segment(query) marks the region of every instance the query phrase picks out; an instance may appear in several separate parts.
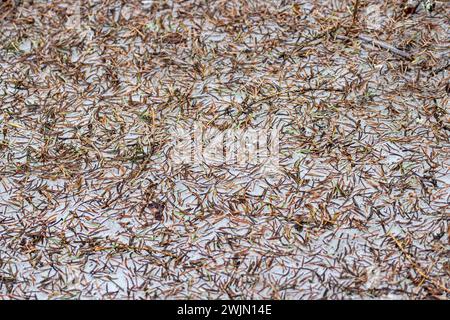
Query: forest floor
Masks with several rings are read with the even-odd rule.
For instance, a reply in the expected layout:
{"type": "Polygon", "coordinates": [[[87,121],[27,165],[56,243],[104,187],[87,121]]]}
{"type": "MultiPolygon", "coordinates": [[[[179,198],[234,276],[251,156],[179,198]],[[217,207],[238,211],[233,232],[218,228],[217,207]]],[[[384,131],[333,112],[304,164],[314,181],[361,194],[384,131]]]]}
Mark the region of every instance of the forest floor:
{"type": "Polygon", "coordinates": [[[448,218],[450,197],[449,32],[450,2],[437,0],[431,11],[413,1],[345,0],[251,1],[27,1],[5,0],[0,6],[0,299],[133,299],[208,299],[449,299],[448,218]],[[227,142],[235,142],[244,139],[237,149],[227,149],[227,142]],[[264,161],[264,151],[270,150],[269,170],[264,161]],[[220,160],[221,147],[229,158],[220,160]]]}

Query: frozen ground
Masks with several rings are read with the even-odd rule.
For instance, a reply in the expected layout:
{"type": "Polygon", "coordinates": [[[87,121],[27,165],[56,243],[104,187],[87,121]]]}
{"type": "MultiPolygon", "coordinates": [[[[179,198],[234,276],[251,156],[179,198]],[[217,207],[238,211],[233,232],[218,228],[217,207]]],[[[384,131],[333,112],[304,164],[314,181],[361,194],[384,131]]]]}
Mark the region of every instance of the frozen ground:
{"type": "Polygon", "coordinates": [[[410,299],[449,298],[448,219],[450,194],[449,91],[449,2],[438,2],[430,15],[420,6],[414,14],[403,1],[360,1],[355,11],[355,1],[80,1],[8,1],[0,4],[0,299],[32,298],[159,299],[179,298],[266,299],[410,299]],[[280,128],[280,170],[264,175],[257,165],[175,164],[171,159],[173,129],[188,120],[216,128],[265,129],[280,128]],[[412,54],[409,60],[388,51],[357,40],[357,34],[369,35],[412,54]],[[347,36],[350,41],[337,40],[336,35],[347,36]]]}

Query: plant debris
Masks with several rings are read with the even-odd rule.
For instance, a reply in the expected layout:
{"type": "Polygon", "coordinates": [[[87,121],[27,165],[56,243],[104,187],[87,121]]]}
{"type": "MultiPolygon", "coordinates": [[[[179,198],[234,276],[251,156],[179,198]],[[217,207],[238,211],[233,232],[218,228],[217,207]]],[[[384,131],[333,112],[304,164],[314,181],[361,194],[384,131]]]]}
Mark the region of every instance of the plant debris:
{"type": "Polygon", "coordinates": [[[448,220],[450,198],[449,87],[449,1],[417,2],[361,0],[331,1],[194,0],[178,1],[83,1],[4,0],[0,6],[0,299],[352,299],[449,299],[448,220]],[[279,173],[264,175],[255,164],[244,166],[205,163],[173,164],[173,129],[191,121],[218,130],[257,130],[279,128],[279,173]]]}

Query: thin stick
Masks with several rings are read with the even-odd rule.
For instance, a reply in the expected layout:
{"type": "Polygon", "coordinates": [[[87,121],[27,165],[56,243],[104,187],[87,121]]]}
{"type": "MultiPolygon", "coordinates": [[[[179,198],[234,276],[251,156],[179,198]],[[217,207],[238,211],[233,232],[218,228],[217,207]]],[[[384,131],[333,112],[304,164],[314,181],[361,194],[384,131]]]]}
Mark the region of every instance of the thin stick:
{"type": "MultiPolygon", "coordinates": [[[[408,59],[411,59],[412,55],[409,53],[405,51],[399,49],[387,43],[374,39],[373,38],[366,35],[359,35],[357,38],[362,41],[374,45],[378,46],[391,52],[398,55],[408,59]]],[[[352,40],[349,37],[340,35],[336,35],[336,39],[343,40],[352,40]]]]}
{"type": "Polygon", "coordinates": [[[361,1],[357,0],[356,0],[354,5],[352,21],[352,26],[356,23],[357,19],[358,12],[359,8],[359,2],[361,1]]]}
{"type": "Polygon", "coordinates": [[[400,250],[405,256],[407,260],[411,263],[417,273],[418,273],[425,279],[429,281],[435,285],[436,286],[448,293],[450,293],[450,289],[447,288],[424,272],[422,268],[415,262],[409,254],[404,248],[400,241],[393,235],[389,232],[387,235],[392,238],[395,243],[400,250]]]}

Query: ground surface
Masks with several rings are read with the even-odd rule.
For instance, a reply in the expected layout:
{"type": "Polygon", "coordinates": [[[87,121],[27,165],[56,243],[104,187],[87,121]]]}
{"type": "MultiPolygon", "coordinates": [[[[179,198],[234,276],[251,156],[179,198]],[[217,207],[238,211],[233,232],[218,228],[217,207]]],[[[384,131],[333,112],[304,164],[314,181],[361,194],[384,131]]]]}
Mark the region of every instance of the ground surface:
{"type": "Polygon", "coordinates": [[[449,2],[438,2],[430,15],[420,6],[415,12],[402,1],[300,1],[285,1],[83,1],[79,8],[74,1],[1,1],[0,6],[0,298],[221,298],[225,299],[372,298],[449,298],[448,228],[450,161],[448,92],[449,2]],[[189,120],[216,128],[281,128],[279,172],[265,175],[254,165],[175,164],[169,158],[173,147],[169,129],[189,120]],[[383,48],[357,40],[360,34],[369,35],[411,55],[410,60],[383,48]]]}

